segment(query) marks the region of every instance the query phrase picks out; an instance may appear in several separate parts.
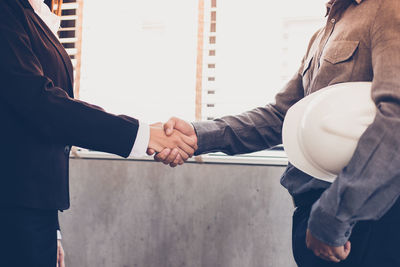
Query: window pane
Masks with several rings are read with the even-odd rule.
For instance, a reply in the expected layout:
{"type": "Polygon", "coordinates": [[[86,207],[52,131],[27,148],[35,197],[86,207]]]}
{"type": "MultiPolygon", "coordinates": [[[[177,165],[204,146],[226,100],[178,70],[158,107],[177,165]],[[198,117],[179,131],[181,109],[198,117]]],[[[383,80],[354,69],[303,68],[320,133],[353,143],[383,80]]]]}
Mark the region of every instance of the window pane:
{"type": "MultiPolygon", "coordinates": [[[[296,0],[276,1],[272,3],[267,1],[249,0],[245,3],[240,1],[220,0],[216,9],[210,7],[206,12],[205,18],[215,18],[215,33],[211,27],[210,32],[205,32],[206,38],[209,38],[211,45],[215,40],[216,46],[209,53],[204,63],[210,68],[212,64],[216,79],[213,83],[216,88],[215,95],[211,98],[204,97],[204,107],[209,103],[215,103],[215,108],[203,113],[203,119],[210,117],[218,117],[228,114],[236,114],[258,106],[262,106],[274,100],[274,96],[283,86],[286,81],[295,73],[306,50],[309,38],[322,24],[325,11],[325,4],[319,0],[300,1],[296,0]]],[[[209,90],[209,81],[207,79],[203,91],[209,90]]],[[[210,76],[205,71],[204,75],[210,76]]]]}
{"type": "MultiPolygon", "coordinates": [[[[118,8],[109,5],[111,1],[85,0],[84,10],[82,68],[81,99],[97,104],[114,113],[124,113],[149,122],[165,120],[172,116],[177,116],[189,120],[194,120],[196,87],[196,66],[198,27],[198,1],[176,0],[167,1],[163,0],[118,0],[118,8]],[[161,112],[159,106],[163,107],[161,112]]],[[[241,1],[218,0],[204,0],[205,5],[204,24],[202,74],[202,91],[201,108],[206,109],[202,114],[202,119],[209,119],[228,114],[235,114],[271,102],[276,92],[280,90],[287,79],[295,72],[306,49],[308,40],[316,29],[322,24],[325,11],[324,3],[319,0],[300,1],[292,0],[268,2],[255,0],[241,1]]]]}
{"type": "Polygon", "coordinates": [[[83,39],[81,99],[97,104],[114,113],[124,113],[149,122],[165,120],[174,115],[190,120],[194,120],[194,113],[196,74],[197,28],[198,1],[176,0],[122,0],[113,6],[112,1],[85,0],[83,22],[83,39]]]}

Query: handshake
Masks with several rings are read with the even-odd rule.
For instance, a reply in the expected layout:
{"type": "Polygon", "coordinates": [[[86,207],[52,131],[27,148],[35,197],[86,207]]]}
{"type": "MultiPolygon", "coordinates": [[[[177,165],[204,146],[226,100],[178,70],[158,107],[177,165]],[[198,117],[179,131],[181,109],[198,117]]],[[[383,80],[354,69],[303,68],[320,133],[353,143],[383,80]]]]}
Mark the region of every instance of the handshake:
{"type": "Polygon", "coordinates": [[[178,118],[172,117],[166,124],[158,123],[150,125],[150,138],[147,153],[149,155],[154,155],[155,153],[154,159],[172,167],[176,167],[177,165],[181,165],[189,158],[193,156],[198,147],[197,144],[197,136],[192,124],[178,118]]]}

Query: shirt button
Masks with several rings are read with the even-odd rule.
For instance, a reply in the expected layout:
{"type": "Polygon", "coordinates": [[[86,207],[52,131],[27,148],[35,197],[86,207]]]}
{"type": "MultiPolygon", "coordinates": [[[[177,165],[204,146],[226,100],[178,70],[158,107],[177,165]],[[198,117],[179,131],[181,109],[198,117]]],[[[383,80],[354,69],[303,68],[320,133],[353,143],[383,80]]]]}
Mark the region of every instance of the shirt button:
{"type": "Polygon", "coordinates": [[[70,146],[66,145],[68,146],[65,146],[64,150],[65,154],[69,154],[70,150],[70,146]]]}
{"type": "Polygon", "coordinates": [[[350,233],[348,230],[346,233],[345,231],[345,237],[349,237],[350,233]]]}
{"type": "Polygon", "coordinates": [[[333,17],[330,21],[333,25],[336,21],[333,17]]]}

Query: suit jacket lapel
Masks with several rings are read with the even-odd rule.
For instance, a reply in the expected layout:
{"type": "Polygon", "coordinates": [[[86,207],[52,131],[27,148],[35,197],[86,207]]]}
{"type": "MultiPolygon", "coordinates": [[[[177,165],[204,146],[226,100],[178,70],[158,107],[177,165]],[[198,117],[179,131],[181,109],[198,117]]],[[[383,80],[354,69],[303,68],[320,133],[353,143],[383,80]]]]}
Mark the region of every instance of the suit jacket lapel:
{"type": "Polygon", "coordinates": [[[30,16],[30,17],[34,22],[42,31],[44,34],[53,45],[56,49],[60,55],[63,61],[65,67],[69,76],[70,82],[70,89],[68,93],[72,96],[73,96],[73,83],[74,85],[73,76],[73,67],[69,56],[64,48],[58,39],[42,20],[41,20],[39,16],[37,16],[33,11],[34,15],[35,16],[30,16]]]}

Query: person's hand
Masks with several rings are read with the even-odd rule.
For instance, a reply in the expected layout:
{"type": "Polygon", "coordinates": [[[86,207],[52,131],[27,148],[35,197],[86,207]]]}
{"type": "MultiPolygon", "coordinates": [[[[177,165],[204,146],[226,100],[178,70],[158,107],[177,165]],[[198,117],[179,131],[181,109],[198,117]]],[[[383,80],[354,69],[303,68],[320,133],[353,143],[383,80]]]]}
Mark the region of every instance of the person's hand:
{"type": "Polygon", "coordinates": [[[65,260],[65,255],[64,250],[62,246],[61,240],[57,240],[57,267],[65,267],[65,263],[64,258],[65,260]]]}
{"type": "Polygon", "coordinates": [[[179,159],[185,161],[190,157],[193,156],[195,150],[197,146],[197,141],[190,137],[184,134],[179,131],[173,129],[166,134],[166,132],[163,127],[161,123],[158,123],[150,125],[150,139],[147,153],[154,152],[158,152],[165,151],[169,152],[174,151],[176,158],[179,154],[179,159]]]}
{"type": "MultiPolygon", "coordinates": [[[[197,150],[197,137],[196,133],[192,124],[176,117],[171,117],[164,125],[165,135],[169,136],[174,133],[174,129],[177,130],[191,139],[195,143],[194,149],[197,150]]],[[[176,167],[178,164],[182,165],[187,159],[181,157],[177,149],[165,149],[154,156],[154,160],[163,162],[164,164],[168,164],[172,167],[176,167]]],[[[146,152],[150,155],[153,155],[155,151],[150,149],[146,152]]]]}
{"type": "Polygon", "coordinates": [[[328,261],[336,262],[337,263],[347,258],[349,254],[351,249],[351,244],[348,240],[344,246],[336,247],[334,247],[330,246],[319,240],[314,237],[308,229],[307,228],[306,238],[306,242],[307,248],[308,248],[313,251],[316,256],[328,261]]]}

